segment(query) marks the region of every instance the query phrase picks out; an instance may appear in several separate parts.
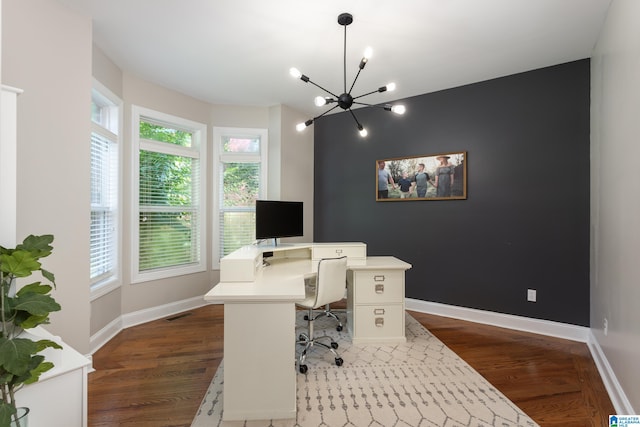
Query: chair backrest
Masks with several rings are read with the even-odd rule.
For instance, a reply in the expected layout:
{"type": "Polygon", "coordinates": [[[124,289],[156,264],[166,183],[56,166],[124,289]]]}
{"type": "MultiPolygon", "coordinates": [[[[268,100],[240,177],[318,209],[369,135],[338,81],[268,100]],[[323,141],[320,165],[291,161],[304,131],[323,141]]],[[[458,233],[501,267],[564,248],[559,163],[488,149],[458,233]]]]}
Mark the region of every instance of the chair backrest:
{"type": "Polygon", "coordinates": [[[347,256],[337,258],[324,258],[319,261],[316,286],[316,300],[315,307],[322,306],[343,299],[346,285],[347,256]]]}

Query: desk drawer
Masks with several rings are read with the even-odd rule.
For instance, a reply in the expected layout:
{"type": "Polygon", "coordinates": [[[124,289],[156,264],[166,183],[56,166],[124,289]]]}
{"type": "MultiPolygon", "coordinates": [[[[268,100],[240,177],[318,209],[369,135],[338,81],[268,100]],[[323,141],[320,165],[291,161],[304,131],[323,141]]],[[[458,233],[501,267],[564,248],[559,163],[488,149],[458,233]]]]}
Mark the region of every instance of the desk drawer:
{"type": "Polygon", "coordinates": [[[375,305],[357,306],[355,309],[355,335],[359,339],[366,339],[375,338],[384,339],[400,337],[404,337],[404,304],[392,304],[390,305],[375,305]]]}
{"type": "Polygon", "coordinates": [[[317,260],[324,258],[332,258],[346,256],[351,259],[366,259],[366,245],[362,244],[360,245],[341,245],[323,245],[313,246],[312,251],[312,259],[317,260]]]}
{"type": "Polygon", "coordinates": [[[404,271],[386,270],[369,270],[365,271],[358,271],[354,272],[355,277],[354,290],[357,296],[357,300],[356,304],[402,303],[404,299],[404,271]]]}

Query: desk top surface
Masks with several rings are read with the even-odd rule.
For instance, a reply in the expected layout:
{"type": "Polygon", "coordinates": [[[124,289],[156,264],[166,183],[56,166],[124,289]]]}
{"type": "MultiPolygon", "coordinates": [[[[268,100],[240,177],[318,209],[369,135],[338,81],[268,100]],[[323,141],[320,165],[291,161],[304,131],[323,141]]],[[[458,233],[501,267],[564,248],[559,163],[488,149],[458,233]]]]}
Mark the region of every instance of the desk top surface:
{"type": "MultiPolygon", "coordinates": [[[[291,302],[302,301],[305,297],[304,278],[314,274],[315,263],[309,259],[293,258],[274,258],[269,261],[270,265],[262,267],[258,273],[254,282],[220,282],[205,295],[204,299],[208,301],[223,302],[291,302]]],[[[350,270],[371,270],[384,269],[405,270],[412,268],[410,264],[391,256],[374,256],[366,258],[366,262],[361,262],[347,265],[350,270]]]]}

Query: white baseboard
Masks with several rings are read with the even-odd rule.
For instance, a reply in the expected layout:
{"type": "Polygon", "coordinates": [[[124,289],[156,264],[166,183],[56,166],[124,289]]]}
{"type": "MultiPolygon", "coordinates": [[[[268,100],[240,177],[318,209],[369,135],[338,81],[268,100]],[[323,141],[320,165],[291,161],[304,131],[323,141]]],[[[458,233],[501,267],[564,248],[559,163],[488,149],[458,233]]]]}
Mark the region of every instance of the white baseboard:
{"type": "Polygon", "coordinates": [[[188,299],[174,302],[160,306],[149,308],[126,314],[122,316],[123,322],[123,329],[144,323],[193,309],[201,307],[207,304],[202,295],[188,299]]]}
{"type": "Polygon", "coordinates": [[[410,310],[479,323],[516,330],[587,343],[589,339],[590,329],[586,327],[579,326],[550,321],[505,314],[461,307],[413,299],[406,299],[406,308],[410,310]]]}
{"type": "Polygon", "coordinates": [[[90,337],[90,347],[91,355],[97,351],[119,333],[123,329],[122,322],[122,318],[118,317],[108,324],[95,334],[90,337]]]}
{"type": "Polygon", "coordinates": [[[599,343],[592,332],[588,343],[587,343],[598,370],[617,414],[636,414],[637,412],[632,406],[610,365],[599,343]]]}
{"type": "Polygon", "coordinates": [[[162,318],[175,314],[201,307],[208,304],[203,298],[203,296],[199,296],[188,299],[170,303],[164,305],[141,310],[131,313],[124,314],[111,322],[95,334],[90,337],[91,354],[94,353],[121,331],[126,328],[162,318]]]}
{"type": "Polygon", "coordinates": [[[626,396],[598,342],[589,328],[556,322],[473,309],[407,298],[405,302],[407,309],[415,311],[495,326],[586,343],[613,404],[617,414],[636,414],[626,396]]]}

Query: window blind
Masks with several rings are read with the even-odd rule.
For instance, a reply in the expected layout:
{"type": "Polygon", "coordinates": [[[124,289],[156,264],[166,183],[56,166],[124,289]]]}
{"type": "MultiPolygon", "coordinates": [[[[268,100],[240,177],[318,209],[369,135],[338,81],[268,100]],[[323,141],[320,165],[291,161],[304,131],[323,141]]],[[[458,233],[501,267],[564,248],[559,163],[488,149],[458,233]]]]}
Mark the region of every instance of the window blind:
{"type": "Polygon", "coordinates": [[[95,283],[115,273],[116,263],[117,226],[117,146],[115,141],[94,131],[91,135],[91,204],[90,245],[90,274],[91,282],[95,283]]]}
{"type": "Polygon", "coordinates": [[[140,150],[139,217],[139,272],[191,264],[200,262],[200,227],[199,202],[200,162],[198,158],[140,150]]]}

